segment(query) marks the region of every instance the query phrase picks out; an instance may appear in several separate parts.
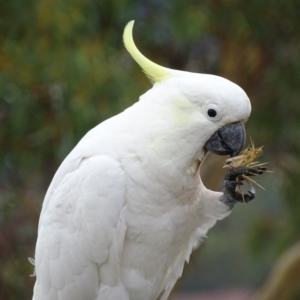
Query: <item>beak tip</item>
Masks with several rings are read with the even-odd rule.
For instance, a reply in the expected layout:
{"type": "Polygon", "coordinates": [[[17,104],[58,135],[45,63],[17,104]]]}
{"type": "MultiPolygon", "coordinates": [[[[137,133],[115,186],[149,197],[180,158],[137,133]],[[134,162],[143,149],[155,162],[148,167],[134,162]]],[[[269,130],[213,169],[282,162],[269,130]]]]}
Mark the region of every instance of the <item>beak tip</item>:
{"type": "Polygon", "coordinates": [[[230,153],[230,157],[232,157],[230,158],[238,156],[238,154],[242,151],[237,151],[230,153]]]}
{"type": "Polygon", "coordinates": [[[235,124],[230,124],[223,127],[216,131],[206,143],[205,146],[208,150],[216,154],[221,155],[230,155],[230,157],[235,157],[241,152],[243,147],[244,147],[246,136],[244,125],[243,123],[233,123],[235,124]]]}

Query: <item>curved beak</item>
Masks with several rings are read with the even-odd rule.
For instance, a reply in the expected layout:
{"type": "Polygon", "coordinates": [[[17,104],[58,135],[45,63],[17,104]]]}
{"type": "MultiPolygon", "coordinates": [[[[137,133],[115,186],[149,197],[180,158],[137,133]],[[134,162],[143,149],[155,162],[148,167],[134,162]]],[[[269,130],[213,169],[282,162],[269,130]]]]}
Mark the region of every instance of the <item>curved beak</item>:
{"type": "Polygon", "coordinates": [[[246,137],[245,127],[243,123],[234,123],[225,126],[221,128],[213,134],[205,144],[204,147],[208,150],[218,155],[229,155],[232,157],[237,156],[243,148],[245,143],[246,137]]]}

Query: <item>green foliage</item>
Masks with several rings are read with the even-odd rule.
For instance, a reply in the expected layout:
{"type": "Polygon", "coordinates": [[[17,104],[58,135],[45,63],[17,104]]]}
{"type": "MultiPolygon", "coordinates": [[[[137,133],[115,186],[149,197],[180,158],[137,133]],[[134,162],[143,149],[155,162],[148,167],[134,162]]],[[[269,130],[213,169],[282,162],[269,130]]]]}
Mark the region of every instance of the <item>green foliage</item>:
{"type": "MultiPolygon", "coordinates": [[[[34,278],[28,276],[33,272],[26,258],[33,255],[38,219],[43,197],[55,171],[64,158],[84,134],[95,125],[133,104],[150,85],[122,46],[122,32],[125,25],[130,19],[136,19],[135,38],[140,49],[155,61],[171,68],[213,73],[226,77],[241,85],[250,96],[253,106],[253,113],[248,125],[248,131],[258,145],[265,144],[265,158],[276,171],[267,184],[269,190],[262,195],[265,204],[255,203],[252,214],[245,209],[242,213],[254,216],[246,222],[234,220],[240,230],[244,230],[245,238],[233,237],[230,243],[238,245],[245,243],[255,256],[263,267],[256,272],[265,272],[273,258],[299,237],[300,211],[298,203],[299,187],[299,153],[300,147],[299,128],[300,36],[299,1],[240,1],[236,0],[206,1],[152,1],[66,0],[2,1],[0,13],[0,143],[0,266],[0,299],[30,299],[34,278]],[[258,208],[261,213],[255,218],[258,208]]],[[[219,237],[230,236],[231,228],[218,230],[219,237]]],[[[193,282],[184,286],[197,286],[197,279],[190,276],[186,276],[193,282]]],[[[208,276],[215,280],[205,286],[215,286],[221,283],[213,276],[208,276]]],[[[246,278],[249,284],[256,283],[254,274],[246,278]]],[[[226,249],[227,238],[222,238],[220,249],[226,249]]],[[[212,273],[219,268],[211,260],[212,273]]],[[[210,261],[212,251],[208,251],[206,258],[210,261]]],[[[212,247],[217,252],[212,238],[212,247]]]]}

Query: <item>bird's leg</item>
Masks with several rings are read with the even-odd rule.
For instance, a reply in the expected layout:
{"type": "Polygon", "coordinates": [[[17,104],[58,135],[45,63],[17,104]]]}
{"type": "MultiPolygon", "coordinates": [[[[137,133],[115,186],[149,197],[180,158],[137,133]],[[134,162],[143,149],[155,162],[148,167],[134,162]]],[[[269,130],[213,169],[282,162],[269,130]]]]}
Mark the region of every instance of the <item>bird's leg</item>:
{"type": "Polygon", "coordinates": [[[230,208],[228,209],[232,209],[237,202],[243,202],[247,203],[255,198],[255,191],[249,191],[245,194],[240,193],[237,189],[237,186],[242,186],[244,179],[242,175],[244,175],[248,177],[253,176],[261,175],[267,169],[264,167],[255,167],[251,168],[243,166],[239,166],[241,167],[232,168],[228,170],[225,174],[222,188],[223,194],[220,200],[230,208]]]}

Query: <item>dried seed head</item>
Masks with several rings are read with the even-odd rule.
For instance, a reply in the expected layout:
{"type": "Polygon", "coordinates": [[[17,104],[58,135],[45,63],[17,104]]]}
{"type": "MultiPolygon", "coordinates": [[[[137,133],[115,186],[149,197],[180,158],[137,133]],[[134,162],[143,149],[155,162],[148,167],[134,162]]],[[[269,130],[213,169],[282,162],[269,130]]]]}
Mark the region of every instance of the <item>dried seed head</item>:
{"type": "MultiPolygon", "coordinates": [[[[251,168],[260,167],[265,165],[268,163],[260,163],[260,162],[256,160],[263,152],[262,147],[256,148],[252,139],[250,139],[250,145],[239,154],[238,156],[230,158],[225,161],[224,168],[235,168],[241,166],[245,166],[251,168]]],[[[237,178],[237,180],[245,180],[253,189],[253,184],[257,185],[258,186],[263,189],[265,189],[254,180],[248,176],[244,175],[241,175],[241,178],[237,178]]],[[[241,187],[239,187],[239,193],[240,191],[243,196],[242,190],[241,192],[241,187]]]]}
{"type": "Polygon", "coordinates": [[[261,166],[266,164],[267,163],[262,163],[262,164],[254,160],[258,157],[263,153],[262,147],[256,148],[252,139],[250,139],[250,145],[239,154],[238,156],[227,159],[225,162],[224,168],[235,168],[240,166],[255,167],[261,166]]]}

